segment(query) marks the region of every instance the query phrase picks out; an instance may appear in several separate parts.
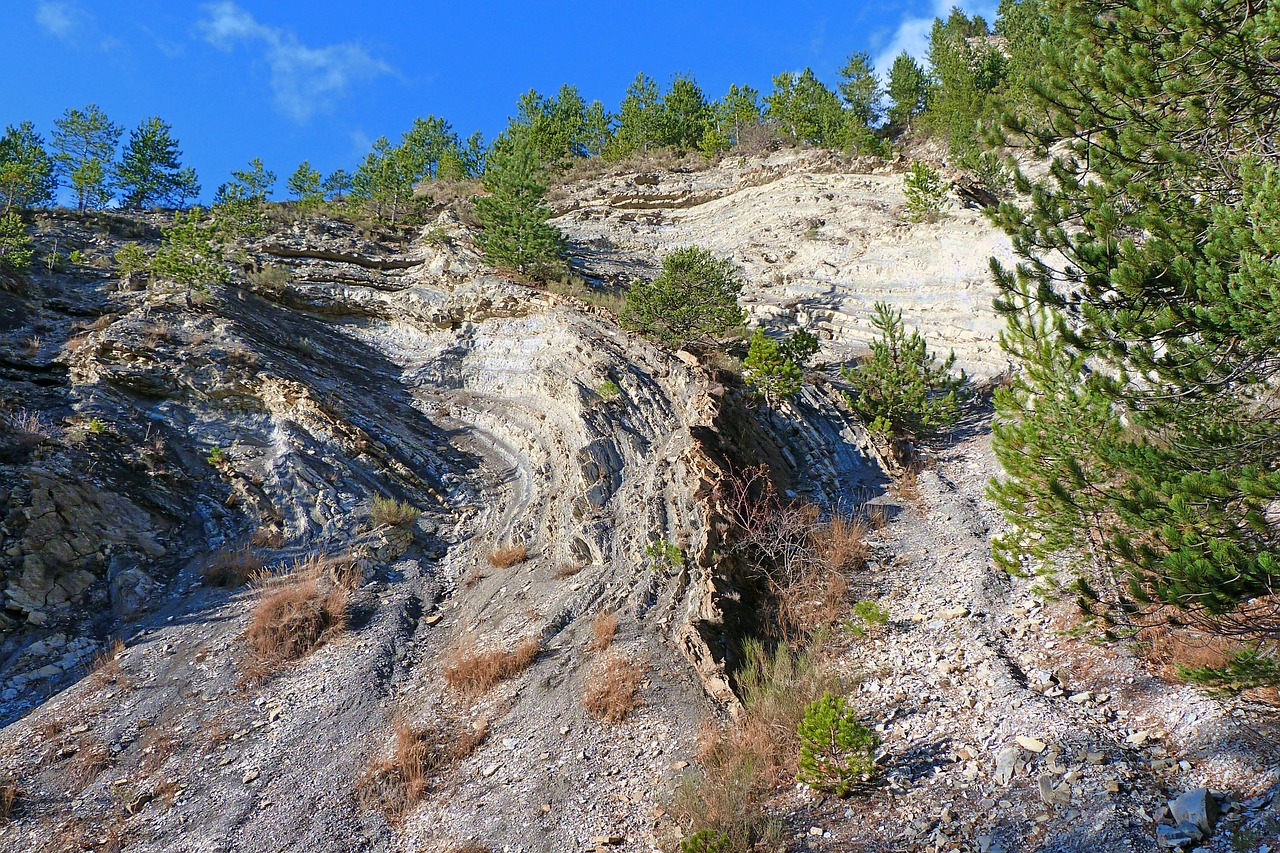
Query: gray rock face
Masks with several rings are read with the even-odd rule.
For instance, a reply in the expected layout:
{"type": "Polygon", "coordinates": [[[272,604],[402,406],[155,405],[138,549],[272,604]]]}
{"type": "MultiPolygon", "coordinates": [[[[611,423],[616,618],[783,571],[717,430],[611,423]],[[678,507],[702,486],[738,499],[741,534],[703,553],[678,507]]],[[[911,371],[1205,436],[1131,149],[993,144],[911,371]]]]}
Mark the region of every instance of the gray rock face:
{"type": "Polygon", "coordinates": [[[1189,824],[1197,828],[1205,837],[1211,833],[1219,815],[1218,803],[1208,788],[1198,788],[1182,794],[1168,803],[1171,815],[1177,824],[1189,824]]]}

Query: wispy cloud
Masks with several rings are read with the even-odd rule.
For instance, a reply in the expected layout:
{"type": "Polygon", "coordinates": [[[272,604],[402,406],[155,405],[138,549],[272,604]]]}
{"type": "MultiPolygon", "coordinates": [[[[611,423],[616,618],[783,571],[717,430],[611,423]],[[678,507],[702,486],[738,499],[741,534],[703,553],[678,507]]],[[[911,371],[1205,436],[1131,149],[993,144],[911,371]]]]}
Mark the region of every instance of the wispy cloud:
{"type": "Polygon", "coordinates": [[[77,36],[87,21],[85,13],[77,5],[67,2],[56,2],[56,0],[41,0],[36,5],[35,18],[38,25],[52,36],[65,40],[72,40],[77,36]]]}
{"type": "Polygon", "coordinates": [[[207,17],[200,21],[199,28],[207,42],[227,52],[244,43],[260,47],[271,70],[271,80],[277,106],[287,116],[300,123],[317,112],[330,108],[334,102],[347,94],[353,84],[371,80],[394,71],[390,65],[372,56],[360,45],[351,42],[319,47],[303,45],[293,32],[263,24],[234,2],[228,0],[206,6],[207,17]]]}
{"type": "Polygon", "coordinates": [[[989,23],[994,19],[996,3],[989,0],[972,0],[968,2],[953,0],[931,0],[931,5],[926,15],[903,18],[885,45],[875,54],[874,65],[882,76],[886,76],[895,58],[904,51],[913,57],[923,62],[927,54],[931,30],[935,18],[946,18],[952,8],[958,6],[968,13],[983,15],[989,23]]]}

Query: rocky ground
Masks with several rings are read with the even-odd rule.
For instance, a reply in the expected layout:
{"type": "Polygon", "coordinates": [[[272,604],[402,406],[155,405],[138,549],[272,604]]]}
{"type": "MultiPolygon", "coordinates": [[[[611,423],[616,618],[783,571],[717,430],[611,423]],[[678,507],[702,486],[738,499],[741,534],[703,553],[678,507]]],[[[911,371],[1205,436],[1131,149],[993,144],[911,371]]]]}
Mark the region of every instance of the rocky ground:
{"type": "MultiPolygon", "coordinates": [[[[778,413],[744,409],[729,376],[626,334],[599,308],[493,277],[479,262],[467,230],[447,212],[423,230],[376,232],[325,219],[291,223],[235,246],[233,282],[205,293],[119,280],[105,260],[129,239],[153,245],[162,217],[42,218],[40,248],[80,248],[86,263],[38,270],[0,293],[0,371],[7,384],[1,440],[0,782],[20,790],[0,842],[13,850],[653,850],[676,832],[667,811],[673,781],[696,760],[699,733],[735,710],[728,672],[738,640],[737,591],[724,559],[713,486],[734,463],[768,461],[787,492],[825,506],[881,505],[889,523],[871,536],[873,560],[850,587],[888,609],[890,623],[866,637],[838,630],[834,657],[884,741],[882,785],[848,802],[787,789],[771,802],[787,850],[1150,850],[1175,830],[1165,801],[1207,787],[1225,815],[1212,825],[1211,850],[1278,848],[1274,708],[1255,697],[1225,702],[1162,680],[1138,656],[1073,637],[1070,613],[993,568],[988,541],[1001,522],[981,493],[995,467],[982,411],[909,482],[893,481],[828,377],[778,413]],[[349,626],[298,662],[266,674],[255,668],[245,636],[259,592],[206,585],[201,569],[245,544],[277,574],[306,557],[341,557],[349,626]],[[416,808],[390,816],[357,796],[368,769],[393,751],[395,722],[437,726],[451,744],[477,741],[432,775],[416,808]],[[481,694],[446,686],[444,674],[457,648],[507,648],[537,641],[529,667],[481,694]],[[612,656],[636,667],[639,701],[623,722],[603,722],[585,711],[583,697],[612,656]],[[373,498],[406,500],[420,513],[404,527],[375,522],[373,498]],[[599,613],[616,613],[619,629],[608,652],[592,647],[599,613]],[[499,568],[489,555],[522,545],[526,559],[499,568]]],[[[697,172],[614,170],[565,187],[556,200],[583,274],[603,284],[651,271],[667,248],[695,242],[736,258],[750,283],[743,302],[757,320],[816,328],[827,360],[842,361],[868,340],[867,305],[888,298],[979,376],[1001,371],[984,263],[1008,247],[973,211],[957,209],[939,224],[903,224],[896,166],[790,150],[697,172]]]]}

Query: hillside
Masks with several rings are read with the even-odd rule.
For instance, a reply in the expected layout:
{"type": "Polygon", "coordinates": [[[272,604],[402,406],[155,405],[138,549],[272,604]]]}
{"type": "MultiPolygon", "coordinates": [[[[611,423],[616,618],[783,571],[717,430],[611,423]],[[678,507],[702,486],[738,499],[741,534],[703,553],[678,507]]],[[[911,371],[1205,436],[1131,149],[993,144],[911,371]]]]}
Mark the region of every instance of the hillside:
{"type": "MultiPolygon", "coordinates": [[[[630,335],[593,302],[519,285],[482,266],[471,231],[447,210],[424,229],[364,229],[329,218],[302,219],[236,245],[232,281],[206,292],[119,279],[105,261],[131,239],[154,246],[165,215],[40,216],[37,244],[80,247],[90,263],[36,271],[0,294],[0,370],[8,388],[0,473],[5,516],[0,543],[0,780],[20,790],[0,842],[12,850],[264,851],[673,849],[684,831],[671,792],[707,759],[706,736],[744,713],[734,674],[763,613],[759,584],[735,557],[726,486],[734,473],[764,463],[784,492],[865,522],[867,560],[851,568],[824,650],[858,712],[882,738],[879,782],[845,800],[784,783],[765,806],[776,826],[765,850],[1155,850],[1175,832],[1166,801],[1207,787],[1223,810],[1205,849],[1262,849],[1280,824],[1274,694],[1221,699],[1170,679],[1158,660],[1081,636],[1069,602],[1047,603],[991,562],[989,541],[1003,523],[983,493],[993,475],[988,404],[978,399],[957,431],[908,472],[886,464],[845,402],[836,370],[819,373],[794,402],[773,413],[749,402],[732,370],[630,335]],[[311,652],[284,663],[253,653],[254,609],[276,591],[298,588],[341,609],[311,652]],[[609,674],[635,683],[634,708],[616,723],[589,714],[582,699],[609,674]],[[400,728],[422,747],[421,801],[407,801],[400,728]],[[210,567],[250,572],[265,567],[249,587],[216,587],[210,567]],[[849,606],[876,600],[888,616],[881,627],[856,623],[849,606]]],[[[668,250],[693,243],[736,261],[749,282],[741,303],[755,322],[812,328],[833,365],[866,352],[871,304],[886,299],[972,375],[987,380],[1004,372],[987,258],[1013,259],[1007,240],[976,211],[957,206],[936,224],[905,220],[900,165],[789,149],[697,170],[612,168],[562,187],[553,200],[581,276],[602,287],[653,275],[668,250]]]]}

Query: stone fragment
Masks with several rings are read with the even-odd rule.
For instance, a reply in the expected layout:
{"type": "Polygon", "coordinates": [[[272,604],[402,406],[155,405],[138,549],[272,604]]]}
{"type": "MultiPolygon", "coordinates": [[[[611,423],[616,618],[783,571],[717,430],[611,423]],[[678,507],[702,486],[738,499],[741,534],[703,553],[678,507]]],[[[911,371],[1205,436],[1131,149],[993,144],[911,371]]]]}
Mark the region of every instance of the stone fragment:
{"type": "Polygon", "coordinates": [[[1046,749],[1046,744],[1042,741],[1038,739],[1026,736],[1017,736],[1015,739],[1019,746],[1028,751],[1035,753],[1041,753],[1046,749]]]}
{"type": "Polygon", "coordinates": [[[1182,794],[1168,803],[1174,821],[1180,824],[1187,823],[1196,826],[1206,835],[1211,832],[1219,814],[1218,804],[1207,788],[1198,788],[1182,794]]]}
{"type": "Polygon", "coordinates": [[[1016,747],[1008,747],[1000,752],[997,757],[994,778],[997,783],[1003,786],[1008,786],[1013,779],[1020,753],[1016,747]]]}

